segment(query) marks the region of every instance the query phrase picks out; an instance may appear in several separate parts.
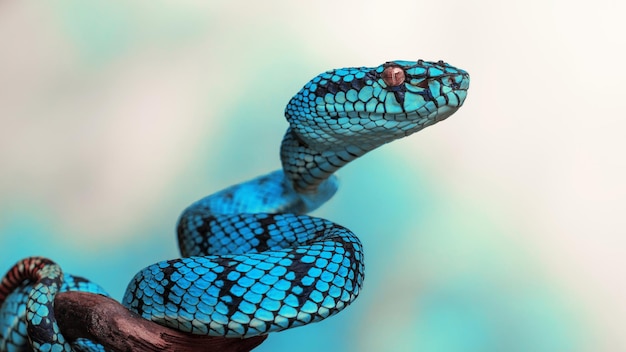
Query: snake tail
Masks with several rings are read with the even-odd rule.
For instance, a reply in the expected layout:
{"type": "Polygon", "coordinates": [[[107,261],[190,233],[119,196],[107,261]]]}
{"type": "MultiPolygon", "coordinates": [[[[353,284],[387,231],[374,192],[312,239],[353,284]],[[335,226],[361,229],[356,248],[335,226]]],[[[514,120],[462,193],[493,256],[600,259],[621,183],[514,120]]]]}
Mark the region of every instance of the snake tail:
{"type": "Polygon", "coordinates": [[[63,274],[60,267],[54,262],[46,258],[38,257],[29,257],[19,262],[10,269],[0,283],[0,308],[4,303],[8,296],[25,282],[32,282],[33,286],[29,291],[27,296],[25,313],[26,325],[26,335],[23,330],[15,332],[21,336],[27,336],[34,351],[70,351],[71,347],[65,340],[59,329],[54,313],[54,298],[59,291],[63,283],[63,274]]]}
{"type": "Polygon", "coordinates": [[[0,282],[0,351],[14,352],[25,351],[54,351],[67,352],[71,351],[92,352],[101,352],[105,349],[100,345],[85,339],[78,339],[74,341],[67,341],[61,332],[54,315],[54,299],[58,292],[75,291],[89,292],[105,296],[109,295],[98,285],[81,277],[63,273],[59,265],[49,259],[41,257],[29,257],[18,262],[7,272],[0,282]]]}

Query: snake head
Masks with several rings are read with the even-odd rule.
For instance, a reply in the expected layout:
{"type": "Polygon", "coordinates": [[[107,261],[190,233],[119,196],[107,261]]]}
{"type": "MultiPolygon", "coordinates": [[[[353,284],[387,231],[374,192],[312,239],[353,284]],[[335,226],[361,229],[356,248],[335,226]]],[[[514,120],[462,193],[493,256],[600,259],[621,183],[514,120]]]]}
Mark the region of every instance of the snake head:
{"type": "Polygon", "coordinates": [[[331,70],[321,74],[311,80],[290,101],[286,109],[285,114],[292,130],[307,146],[318,151],[344,149],[350,146],[355,146],[364,151],[370,150],[396,139],[407,136],[450,116],[464,103],[469,85],[469,74],[442,61],[434,62],[419,60],[417,61],[389,61],[377,67],[356,67],[331,70]]]}

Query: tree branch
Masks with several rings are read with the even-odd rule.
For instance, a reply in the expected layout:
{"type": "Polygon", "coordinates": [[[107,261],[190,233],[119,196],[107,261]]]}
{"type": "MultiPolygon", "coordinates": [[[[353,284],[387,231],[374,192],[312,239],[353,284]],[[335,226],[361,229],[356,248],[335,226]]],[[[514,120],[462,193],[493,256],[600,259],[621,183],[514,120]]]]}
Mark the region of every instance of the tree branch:
{"type": "Polygon", "coordinates": [[[267,337],[267,335],[244,339],[204,336],[180,332],[149,321],[130,311],[113,299],[90,293],[72,291],[57,294],[55,301],[55,315],[62,332],[69,341],[79,338],[86,338],[103,345],[108,349],[121,352],[144,351],[168,351],[179,352],[202,351],[239,352],[249,351],[261,344],[267,337]]]}

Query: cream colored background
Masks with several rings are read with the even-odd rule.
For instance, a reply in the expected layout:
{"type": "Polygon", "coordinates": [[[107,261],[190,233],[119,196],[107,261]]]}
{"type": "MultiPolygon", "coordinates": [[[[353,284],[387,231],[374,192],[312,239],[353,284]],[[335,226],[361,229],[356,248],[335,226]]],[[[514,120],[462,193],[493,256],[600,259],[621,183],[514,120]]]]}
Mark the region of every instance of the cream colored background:
{"type": "Polygon", "coordinates": [[[286,102],[309,78],[331,67],[374,66],[391,59],[442,59],[469,71],[473,80],[465,106],[452,118],[410,138],[382,148],[341,170],[342,187],[334,200],[317,213],[353,229],[365,243],[367,273],[363,294],[349,309],[324,323],[270,336],[258,351],[616,351],[626,349],[626,236],[626,170],[623,96],[626,81],[624,43],[626,5],[618,1],[390,1],[246,2],[165,1],[87,2],[77,1],[5,2],[0,5],[0,271],[28,255],[47,255],[68,270],[103,284],[118,300],[133,274],[148,263],[177,256],[173,226],[179,213],[188,203],[220,188],[279,167],[277,151],[286,124],[281,116],[286,102]]]}

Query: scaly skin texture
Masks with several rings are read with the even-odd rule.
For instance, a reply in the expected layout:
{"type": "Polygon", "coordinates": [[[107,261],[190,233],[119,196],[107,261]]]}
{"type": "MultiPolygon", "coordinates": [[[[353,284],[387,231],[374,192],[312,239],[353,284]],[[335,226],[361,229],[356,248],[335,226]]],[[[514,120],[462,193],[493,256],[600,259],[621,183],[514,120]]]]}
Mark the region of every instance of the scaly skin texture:
{"type": "Polygon", "coordinates": [[[31,257],[22,260],[14,265],[7,273],[0,282],[0,351],[12,352],[23,351],[76,351],[93,352],[104,351],[103,347],[86,340],[80,340],[68,343],[60,332],[53,313],[53,301],[57,292],[77,291],[88,292],[108,296],[106,292],[98,285],[83,278],[67,274],[63,275],[60,267],[49,259],[38,257],[31,257]]]}
{"type": "MultiPolygon", "coordinates": [[[[134,277],[128,287],[122,303],[145,318],[186,332],[231,337],[251,337],[319,321],[337,313],[355,300],[362,287],[364,270],[362,246],[358,238],[346,228],[326,220],[305,215],[331,198],[338,188],[334,172],[356,158],[381,145],[409,135],[449,117],[464,103],[469,85],[468,73],[442,62],[419,61],[390,61],[376,67],[347,68],[328,71],[312,79],[288,103],[285,113],[289,126],[282,143],[280,153],[283,168],[208,196],[192,204],[181,214],[177,232],[183,258],[160,262],[145,268],[134,277]]],[[[41,283],[28,281],[21,285],[13,283],[0,291],[15,297],[4,301],[0,295],[0,332],[0,343],[13,346],[12,333],[2,332],[11,329],[24,339],[24,327],[11,321],[25,305],[38,317],[49,318],[30,301],[38,299],[45,303],[53,299],[55,289],[39,289],[41,283]]],[[[47,324],[52,326],[47,336],[61,350],[69,350],[54,324],[47,324]]],[[[58,270],[49,272],[57,280],[63,277],[58,270]]],[[[40,319],[27,324],[44,327],[40,319]]]]}

